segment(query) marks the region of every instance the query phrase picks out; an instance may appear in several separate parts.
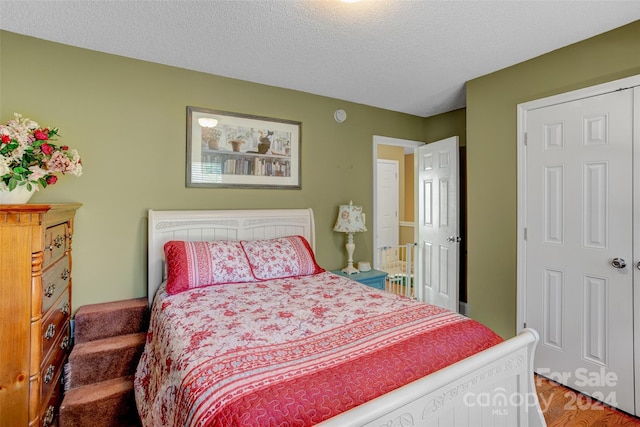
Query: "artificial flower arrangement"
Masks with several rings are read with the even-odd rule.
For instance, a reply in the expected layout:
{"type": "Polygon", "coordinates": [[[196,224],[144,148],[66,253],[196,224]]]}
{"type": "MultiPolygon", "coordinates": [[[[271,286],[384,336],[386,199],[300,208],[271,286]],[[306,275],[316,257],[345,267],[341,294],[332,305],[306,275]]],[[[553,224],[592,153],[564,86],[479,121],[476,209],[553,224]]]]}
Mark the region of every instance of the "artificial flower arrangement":
{"type": "Polygon", "coordinates": [[[25,186],[28,191],[38,190],[40,186],[44,188],[57,182],[56,173],[67,174],[78,176],[82,175],[82,166],[80,157],[77,151],[65,145],[58,145],[53,143],[55,137],[59,136],[58,128],[43,128],[36,122],[17,113],[14,113],[15,118],[0,126],[0,191],[12,191],[19,186],[25,186]]]}

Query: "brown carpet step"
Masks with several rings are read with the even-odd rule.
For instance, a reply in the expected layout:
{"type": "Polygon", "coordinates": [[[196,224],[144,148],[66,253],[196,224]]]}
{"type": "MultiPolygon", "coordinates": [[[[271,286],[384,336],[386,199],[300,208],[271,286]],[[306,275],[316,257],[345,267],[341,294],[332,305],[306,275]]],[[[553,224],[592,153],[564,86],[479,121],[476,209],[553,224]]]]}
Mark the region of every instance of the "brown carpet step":
{"type": "Polygon", "coordinates": [[[133,387],[133,376],[127,376],[72,389],[66,392],[60,408],[59,419],[59,427],[132,427],[140,425],[135,402],[133,387]]]}
{"type": "Polygon", "coordinates": [[[65,370],[65,386],[67,390],[78,387],[115,378],[126,376],[134,373],[145,344],[146,332],[137,333],[113,337],[77,344],[72,348],[65,370]]]}
{"type": "Polygon", "coordinates": [[[121,335],[129,334],[148,330],[149,316],[148,302],[147,298],[138,298],[125,300],[103,303],[85,305],[80,307],[75,314],[75,326],[74,339],[76,344],[121,335]]]}

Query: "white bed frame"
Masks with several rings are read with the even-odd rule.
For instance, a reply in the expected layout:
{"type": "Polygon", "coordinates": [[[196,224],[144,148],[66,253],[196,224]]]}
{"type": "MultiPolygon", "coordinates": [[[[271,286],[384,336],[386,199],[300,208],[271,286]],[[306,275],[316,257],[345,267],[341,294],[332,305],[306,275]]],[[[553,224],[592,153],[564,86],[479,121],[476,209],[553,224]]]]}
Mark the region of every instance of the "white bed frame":
{"type": "MultiPolygon", "coordinates": [[[[432,374],[323,422],[322,426],[377,426],[396,427],[417,426],[485,427],[546,426],[534,385],[533,356],[539,336],[535,330],[526,329],[517,336],[432,374]]],[[[246,240],[267,239],[291,235],[303,235],[315,251],[315,227],[312,209],[267,210],[155,211],[149,209],[148,262],[148,294],[150,305],[158,288],[164,279],[164,244],[171,240],[207,241],[212,240],[246,240]]]]}

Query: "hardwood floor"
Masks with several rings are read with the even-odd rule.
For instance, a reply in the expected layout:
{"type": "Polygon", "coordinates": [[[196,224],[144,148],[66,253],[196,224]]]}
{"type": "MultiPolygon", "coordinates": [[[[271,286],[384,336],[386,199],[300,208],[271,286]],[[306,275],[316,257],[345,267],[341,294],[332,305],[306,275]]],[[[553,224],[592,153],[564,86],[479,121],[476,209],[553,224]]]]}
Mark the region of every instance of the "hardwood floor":
{"type": "Polygon", "coordinates": [[[588,427],[597,427],[614,426],[619,427],[640,426],[640,419],[614,409],[609,406],[542,377],[536,375],[535,379],[539,399],[548,427],[563,427],[567,426],[588,427]]]}

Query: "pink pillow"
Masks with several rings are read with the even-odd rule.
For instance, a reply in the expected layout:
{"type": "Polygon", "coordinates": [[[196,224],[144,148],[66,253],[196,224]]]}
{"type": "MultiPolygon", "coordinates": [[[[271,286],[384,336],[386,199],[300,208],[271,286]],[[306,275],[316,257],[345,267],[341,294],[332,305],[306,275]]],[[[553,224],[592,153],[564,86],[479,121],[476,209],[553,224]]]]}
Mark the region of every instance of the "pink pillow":
{"type": "Polygon", "coordinates": [[[255,282],[241,244],[239,241],[216,241],[204,242],[170,241],[163,246],[168,270],[166,289],[169,294],[174,294],[195,288],[211,285],[217,285],[229,283],[255,282]]]}
{"type": "Polygon", "coordinates": [[[309,275],[319,273],[325,270],[317,265],[314,255],[307,240],[301,236],[289,236],[268,240],[242,241],[243,247],[255,278],[261,280],[309,275]]]}

